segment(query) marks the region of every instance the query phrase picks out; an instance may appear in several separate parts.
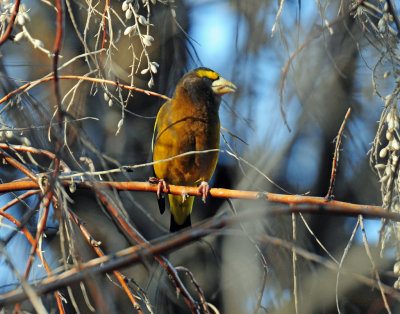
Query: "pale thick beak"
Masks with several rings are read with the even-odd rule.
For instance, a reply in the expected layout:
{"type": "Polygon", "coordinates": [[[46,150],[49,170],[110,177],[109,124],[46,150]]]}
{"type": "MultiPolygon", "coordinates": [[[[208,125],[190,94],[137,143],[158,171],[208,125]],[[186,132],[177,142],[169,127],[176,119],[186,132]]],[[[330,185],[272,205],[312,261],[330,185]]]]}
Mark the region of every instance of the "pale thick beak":
{"type": "Polygon", "coordinates": [[[220,79],[215,80],[212,84],[212,88],[215,93],[219,95],[223,95],[228,93],[232,93],[236,91],[237,87],[231,82],[221,77],[218,78],[220,79]]]}

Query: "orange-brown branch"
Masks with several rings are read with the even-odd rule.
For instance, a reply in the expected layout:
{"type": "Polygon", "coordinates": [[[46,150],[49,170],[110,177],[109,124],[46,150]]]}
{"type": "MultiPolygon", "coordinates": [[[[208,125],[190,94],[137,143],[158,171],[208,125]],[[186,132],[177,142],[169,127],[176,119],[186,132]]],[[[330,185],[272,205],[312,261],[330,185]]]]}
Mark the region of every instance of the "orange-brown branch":
{"type": "MultiPolygon", "coordinates": [[[[324,207],[326,209],[335,208],[336,214],[340,214],[357,215],[362,214],[377,218],[383,217],[397,221],[400,221],[400,215],[388,211],[379,206],[356,204],[334,200],[328,201],[323,197],[278,194],[266,192],[248,191],[237,190],[218,188],[211,188],[210,193],[211,197],[224,198],[237,198],[242,199],[265,200],[271,202],[293,205],[300,204],[310,204],[324,207]]],[[[138,191],[157,192],[157,185],[146,182],[131,181],[129,182],[119,182],[103,181],[94,183],[88,182],[75,183],[77,188],[84,189],[92,188],[99,189],[105,189],[112,188],[123,191],[138,191]]],[[[30,181],[16,181],[7,183],[0,184],[0,193],[22,190],[38,189],[39,187],[37,183],[30,181]]],[[[179,195],[184,192],[190,195],[201,196],[197,187],[178,186],[170,185],[162,192],[179,195]]],[[[61,182],[65,186],[69,186],[72,181],[66,180],[61,182]]]]}
{"type": "MultiPolygon", "coordinates": [[[[84,76],[72,75],[59,75],[57,79],[69,79],[80,80],[91,81],[91,82],[107,84],[117,86],[129,90],[140,92],[145,94],[159,97],[168,100],[170,99],[167,96],[154,92],[119,83],[114,81],[106,80],[97,78],[93,78],[84,76]]],[[[9,99],[14,95],[21,92],[29,87],[37,84],[54,80],[55,78],[54,76],[50,76],[38,80],[27,83],[12,91],[0,99],[0,104],[9,99]]]]}
{"type": "Polygon", "coordinates": [[[15,19],[18,13],[20,4],[20,0],[16,0],[14,5],[12,13],[10,17],[9,23],[6,30],[3,35],[0,39],[0,47],[10,36],[14,25],[15,19]]]}

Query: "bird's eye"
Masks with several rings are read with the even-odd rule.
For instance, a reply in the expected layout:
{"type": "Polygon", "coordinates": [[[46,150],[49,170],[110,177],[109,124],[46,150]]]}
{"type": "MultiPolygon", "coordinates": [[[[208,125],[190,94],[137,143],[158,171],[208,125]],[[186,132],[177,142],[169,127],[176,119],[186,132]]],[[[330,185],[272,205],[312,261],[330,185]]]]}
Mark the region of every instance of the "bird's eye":
{"type": "Polygon", "coordinates": [[[211,84],[213,80],[210,78],[206,76],[204,76],[202,77],[203,81],[207,82],[205,83],[210,83],[211,84]]]}

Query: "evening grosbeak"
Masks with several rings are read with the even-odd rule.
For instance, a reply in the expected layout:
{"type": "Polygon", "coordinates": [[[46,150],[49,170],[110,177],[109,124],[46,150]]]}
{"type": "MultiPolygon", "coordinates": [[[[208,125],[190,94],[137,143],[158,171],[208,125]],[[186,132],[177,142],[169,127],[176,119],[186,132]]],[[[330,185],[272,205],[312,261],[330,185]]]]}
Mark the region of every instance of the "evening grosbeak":
{"type": "MultiPolygon", "coordinates": [[[[167,159],[187,152],[219,149],[220,137],[220,122],[218,113],[222,95],[233,92],[237,89],[234,84],[223,78],[217,73],[207,68],[201,67],[189,72],[181,78],[171,99],[164,103],[158,112],[154,128],[153,141],[153,161],[155,162],[167,159]]],[[[159,196],[162,190],[167,184],[189,186],[199,186],[199,190],[203,195],[204,201],[209,191],[208,182],[211,178],[218,160],[219,150],[206,153],[194,153],[154,164],[154,172],[158,182],[158,193],[160,212],[163,213],[165,209],[165,203],[164,198],[159,196]]],[[[170,205],[171,217],[170,231],[174,232],[191,225],[190,215],[192,210],[194,196],[183,195],[168,195],[170,205]]]]}

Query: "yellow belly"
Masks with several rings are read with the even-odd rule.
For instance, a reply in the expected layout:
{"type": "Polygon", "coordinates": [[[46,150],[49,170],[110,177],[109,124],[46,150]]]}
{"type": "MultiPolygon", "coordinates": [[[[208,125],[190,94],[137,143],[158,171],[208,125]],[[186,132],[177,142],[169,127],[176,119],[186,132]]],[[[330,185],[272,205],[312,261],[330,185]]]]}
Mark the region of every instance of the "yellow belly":
{"type": "MultiPolygon", "coordinates": [[[[211,126],[214,130],[210,130],[210,126],[198,121],[190,123],[189,121],[186,123],[182,122],[166,129],[157,139],[154,147],[153,160],[158,161],[174,157],[181,154],[192,151],[200,151],[219,148],[219,124],[211,126]]],[[[198,184],[202,181],[209,181],[215,169],[218,159],[219,151],[206,153],[195,153],[159,163],[154,165],[154,170],[157,177],[164,180],[169,184],[194,186],[198,184]]]]}

